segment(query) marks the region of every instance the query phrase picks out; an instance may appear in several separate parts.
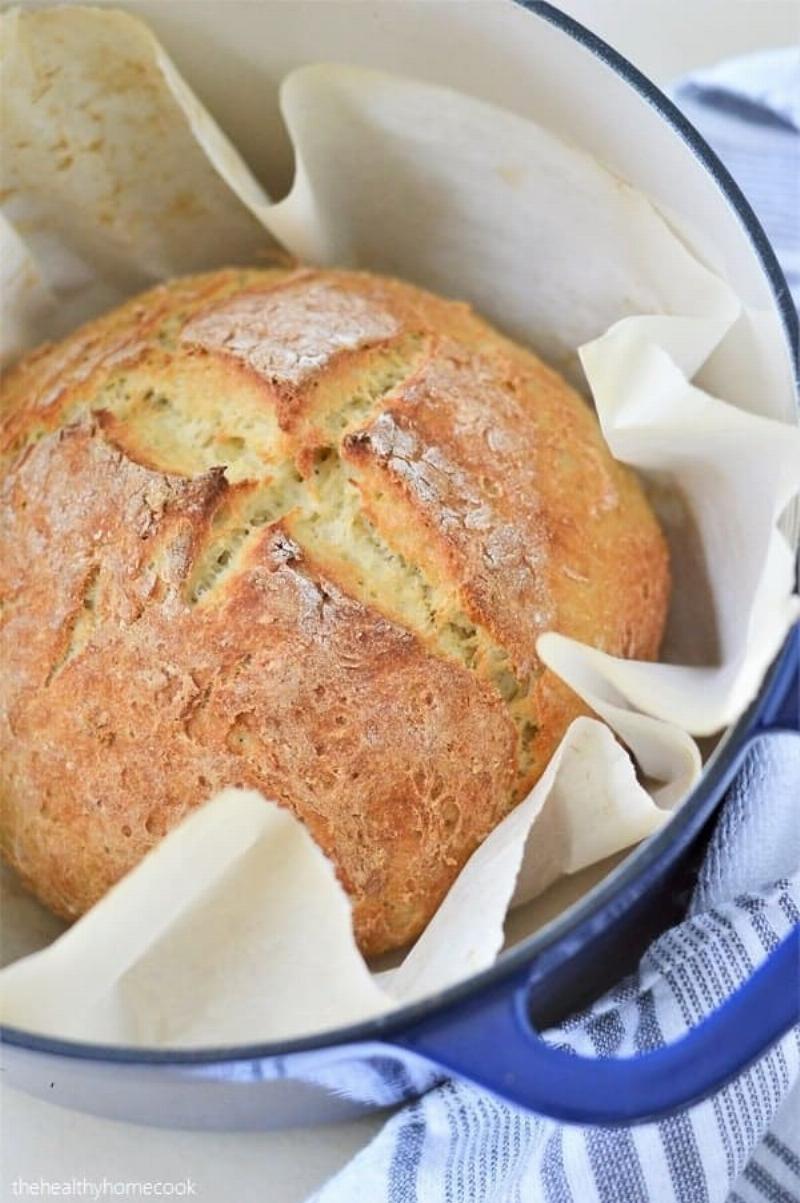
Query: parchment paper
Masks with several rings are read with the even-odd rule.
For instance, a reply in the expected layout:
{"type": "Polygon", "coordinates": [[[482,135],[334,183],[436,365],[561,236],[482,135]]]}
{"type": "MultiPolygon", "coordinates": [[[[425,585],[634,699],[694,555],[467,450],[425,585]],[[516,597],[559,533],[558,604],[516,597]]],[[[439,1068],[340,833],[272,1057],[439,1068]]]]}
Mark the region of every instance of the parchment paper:
{"type": "MultiPolygon", "coordinates": [[[[665,659],[657,665],[622,662],[552,633],[539,639],[539,653],[604,719],[573,722],[539,785],[473,855],[425,933],[396,968],[371,973],[353,944],[348,903],[329,864],[293,816],[260,797],[230,789],[192,815],[87,915],[48,947],[0,972],[0,1016],[19,1027],[85,1040],[168,1046],[235,1043],[305,1034],[356,1020],[434,991],[491,963],[502,947],[505,912],[555,881],[627,848],[659,828],[699,776],[702,761],[692,736],[716,732],[742,712],[798,610],[788,545],[775,524],[800,483],[800,432],[744,412],[693,387],[690,380],[735,324],[740,305],[728,286],[695,258],[645,196],[533,123],[451,91],[362,69],[318,65],[293,72],[285,82],[280,103],[296,152],[297,174],[290,196],[273,205],[143,25],[113,10],[61,9],[3,17],[1,75],[5,109],[0,240],[4,348],[8,356],[67,329],[157,278],[197,269],[292,254],[315,262],[384,270],[471,302],[497,325],[590,388],[613,454],[638,468],[651,488],[679,567],[665,659]]],[[[45,923],[27,947],[50,935],[45,923]]]]}

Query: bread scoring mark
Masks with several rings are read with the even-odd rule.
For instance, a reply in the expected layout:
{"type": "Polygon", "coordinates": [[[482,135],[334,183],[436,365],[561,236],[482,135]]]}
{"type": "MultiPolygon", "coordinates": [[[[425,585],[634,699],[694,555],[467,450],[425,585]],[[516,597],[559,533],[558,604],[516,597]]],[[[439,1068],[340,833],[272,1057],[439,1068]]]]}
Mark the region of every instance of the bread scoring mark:
{"type": "Polygon", "coordinates": [[[436,569],[444,559],[460,577],[464,607],[475,621],[485,624],[499,643],[512,649],[517,673],[523,678],[540,670],[535,651],[535,633],[556,619],[551,566],[554,537],[559,537],[559,509],[545,504],[553,492],[547,481],[536,482],[537,463],[546,461],[552,442],[546,379],[540,418],[538,407],[520,399],[526,383],[514,358],[494,348],[472,354],[451,339],[438,337],[436,351],[413,380],[395,395],[392,405],[345,444],[344,457],[361,471],[368,486],[370,512],[401,550],[417,547],[424,567],[436,569]]]}
{"type": "MultiPolygon", "coordinates": [[[[355,422],[375,412],[394,388],[412,376],[423,352],[420,338],[413,336],[372,352],[355,388],[345,389],[341,380],[336,390],[314,399],[305,429],[305,443],[296,459],[286,458],[268,467],[269,476],[260,480],[245,481],[223,501],[212,520],[210,536],[198,550],[186,593],[190,604],[195,604],[210,594],[238,569],[259,529],[277,523],[293,511],[303,512],[307,518],[318,511],[318,490],[321,482],[319,467],[326,455],[334,453],[334,448],[326,441],[333,431],[339,442],[355,422]]],[[[344,554],[344,544],[339,541],[340,555],[344,554]]],[[[251,450],[244,439],[245,450],[251,450]]]]}
{"type": "Polygon", "coordinates": [[[483,563],[489,570],[508,573],[523,560],[527,563],[530,554],[517,528],[498,514],[491,503],[463,469],[451,461],[439,447],[423,443],[413,431],[404,427],[390,410],[384,410],[371,424],[343,439],[343,449],[355,472],[370,459],[376,460],[418,500],[435,525],[447,536],[461,530],[481,533],[483,563]]]}
{"type": "Polygon", "coordinates": [[[88,572],[82,587],[80,600],[66,626],[62,651],[50,669],[45,682],[47,687],[70,661],[77,657],[88,643],[97,624],[97,605],[98,583],[100,569],[98,564],[93,564],[88,572]]]}
{"type": "Polygon", "coordinates": [[[460,526],[472,530],[488,530],[496,526],[497,520],[488,501],[474,485],[466,473],[454,463],[436,446],[422,445],[413,432],[400,426],[392,412],[385,409],[369,427],[351,436],[346,444],[349,448],[368,447],[396,476],[405,481],[410,491],[434,513],[437,522],[446,533],[460,526]],[[450,497],[458,497],[459,504],[457,508],[447,504],[450,497]]]}
{"type": "Polygon", "coordinates": [[[37,408],[44,410],[53,405],[67,389],[84,382],[99,368],[111,368],[133,359],[145,349],[146,343],[134,334],[123,334],[109,345],[107,339],[90,340],[81,344],[70,354],[53,366],[52,382],[38,400],[37,408]]]}
{"type": "Polygon", "coordinates": [[[224,296],[251,283],[254,278],[263,278],[267,273],[242,268],[187,277],[154,288],[98,321],[88,323],[59,345],[46,344],[27,355],[3,380],[3,412],[0,445],[3,455],[13,459],[49,431],[77,420],[99,407],[91,388],[96,377],[98,393],[109,385],[109,371],[123,367],[128,371],[157,346],[174,350],[176,333],[199,307],[206,304],[212,296],[224,296]],[[24,394],[19,393],[20,381],[27,384],[24,394]]]}
{"type": "Polygon", "coordinates": [[[189,321],[181,331],[180,342],[210,351],[222,351],[246,365],[264,379],[296,387],[326,367],[339,352],[360,349],[394,336],[400,331],[397,319],[372,299],[334,287],[321,280],[303,278],[279,288],[248,291],[209,308],[189,321]]]}
{"type": "Polygon", "coordinates": [[[288,531],[322,569],[332,573],[349,594],[418,637],[429,652],[460,664],[493,687],[503,700],[518,731],[518,758],[520,774],[524,777],[530,768],[536,727],[531,718],[530,677],[518,677],[513,671],[507,651],[494,640],[486,629],[465,615],[457,586],[423,569],[416,557],[402,554],[366,514],[356,476],[334,448],[328,447],[318,453],[310,488],[304,492],[297,507],[284,520],[288,531]]]}
{"type": "Polygon", "coordinates": [[[225,576],[236,571],[247,544],[253,535],[261,528],[276,523],[288,510],[302,502],[301,477],[290,460],[279,465],[269,482],[245,482],[231,489],[223,498],[210,523],[210,535],[198,552],[186,584],[186,593],[190,604],[196,604],[209,595],[225,576]]]}
{"type": "Polygon", "coordinates": [[[153,470],[193,478],[213,468],[224,466],[229,482],[268,476],[274,460],[280,457],[282,439],[273,409],[265,400],[260,388],[239,380],[239,404],[233,407],[225,403],[231,375],[217,364],[199,364],[191,359],[176,362],[157,350],[107,378],[88,403],[83,398],[65,411],[64,420],[86,411],[105,415],[116,444],[134,461],[153,470]]]}
{"type": "Polygon", "coordinates": [[[70,394],[88,382],[93,374],[135,360],[146,346],[137,333],[127,330],[110,340],[98,334],[86,334],[74,343],[52,351],[38,388],[27,405],[16,410],[10,410],[4,421],[0,446],[4,455],[17,456],[59,423],[68,423],[75,415],[85,411],[86,405],[69,405],[70,394]]]}
{"type": "Polygon", "coordinates": [[[364,350],[338,370],[322,376],[302,398],[308,433],[322,432],[326,441],[337,444],[348,431],[359,426],[376,411],[376,402],[386,400],[398,386],[405,386],[430,353],[425,337],[418,333],[410,333],[371,349],[364,350]]]}
{"type": "Polygon", "coordinates": [[[371,605],[420,635],[431,636],[434,628],[429,585],[418,568],[393,550],[369,520],[362,506],[360,492],[349,477],[336,449],[329,446],[318,450],[302,504],[286,518],[286,528],[300,545],[309,551],[316,563],[333,573],[350,594],[365,604],[371,605]]]}

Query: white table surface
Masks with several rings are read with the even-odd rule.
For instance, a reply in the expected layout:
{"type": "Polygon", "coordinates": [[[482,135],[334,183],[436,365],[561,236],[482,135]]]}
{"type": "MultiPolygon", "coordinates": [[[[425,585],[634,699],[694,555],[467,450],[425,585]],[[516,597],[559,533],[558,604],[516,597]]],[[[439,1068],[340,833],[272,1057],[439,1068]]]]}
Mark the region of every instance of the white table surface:
{"type": "MultiPolygon", "coordinates": [[[[299,1203],[363,1147],[384,1121],[369,1118],[330,1128],[259,1134],[174,1132],[100,1120],[35,1100],[7,1087],[0,1089],[0,1200],[26,1197],[13,1189],[16,1180],[89,1181],[178,1181],[190,1176],[203,1203],[299,1203]]],[[[562,8],[605,38],[659,84],[694,68],[758,48],[796,43],[800,38],[800,0],[559,0],[562,8]]]]}

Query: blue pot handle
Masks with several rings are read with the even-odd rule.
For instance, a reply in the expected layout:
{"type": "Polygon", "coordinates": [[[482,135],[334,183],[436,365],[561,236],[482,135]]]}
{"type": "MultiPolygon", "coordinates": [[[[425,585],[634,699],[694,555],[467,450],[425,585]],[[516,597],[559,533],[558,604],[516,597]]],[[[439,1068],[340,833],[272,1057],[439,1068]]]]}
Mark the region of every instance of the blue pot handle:
{"type": "MultiPolygon", "coordinates": [[[[392,1041],[526,1109],[565,1122],[587,1125],[633,1124],[662,1118],[700,1101],[722,1088],[761,1056],[792,1027],[800,1023],[800,926],[796,926],[751,977],[716,1010],[673,1044],[628,1058],[586,1057],[545,1042],[532,1025],[529,1010],[529,971],[423,1019],[392,1041]]],[[[761,718],[750,731],[752,739],[776,730],[798,731],[800,702],[800,628],[795,628],[784,650],[761,718]]]]}
{"type": "Polygon", "coordinates": [[[625,1125],[663,1118],[715,1093],[767,1051],[771,1045],[800,1020],[800,927],[796,927],[738,991],[728,998],[724,1004],[672,1045],[631,1057],[592,1059],[546,1043],[530,1022],[527,981],[509,992],[507,983],[456,1012],[417,1027],[393,1040],[398,1044],[487,1089],[507,1101],[531,1111],[564,1122],[585,1125],[625,1125]]]}

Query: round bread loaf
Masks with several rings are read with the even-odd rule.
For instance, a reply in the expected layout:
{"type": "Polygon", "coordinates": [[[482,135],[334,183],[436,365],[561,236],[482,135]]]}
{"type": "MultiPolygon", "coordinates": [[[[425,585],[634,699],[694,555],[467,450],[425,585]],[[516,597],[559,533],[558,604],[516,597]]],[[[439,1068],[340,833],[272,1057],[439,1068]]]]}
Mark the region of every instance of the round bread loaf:
{"type": "Polygon", "coordinates": [[[656,657],[670,590],[665,542],[634,476],[611,458],[589,406],[554,372],[459,305],[397,281],[354,272],[285,269],[222,271],[161,285],[54,345],[37,350],[8,375],[3,390],[1,808],[3,852],[38,896],[63,917],[78,917],[190,811],[227,785],[252,787],[296,813],[332,860],[353,903],[356,938],[367,955],[403,945],[420,933],[470,854],[537,780],[581,702],[536,660],[537,635],[555,629],[622,657],[656,657]]]}

